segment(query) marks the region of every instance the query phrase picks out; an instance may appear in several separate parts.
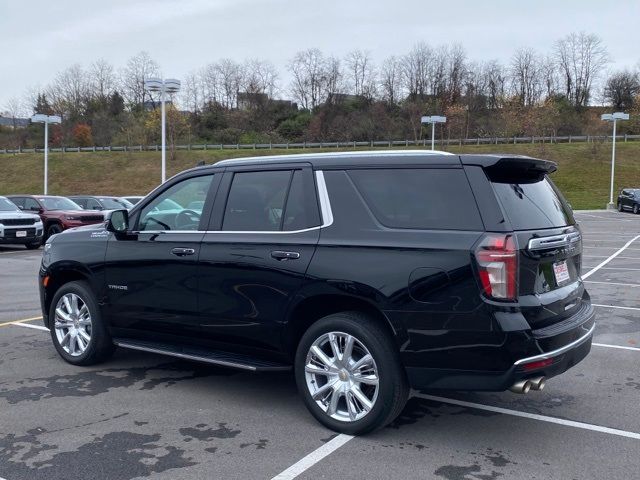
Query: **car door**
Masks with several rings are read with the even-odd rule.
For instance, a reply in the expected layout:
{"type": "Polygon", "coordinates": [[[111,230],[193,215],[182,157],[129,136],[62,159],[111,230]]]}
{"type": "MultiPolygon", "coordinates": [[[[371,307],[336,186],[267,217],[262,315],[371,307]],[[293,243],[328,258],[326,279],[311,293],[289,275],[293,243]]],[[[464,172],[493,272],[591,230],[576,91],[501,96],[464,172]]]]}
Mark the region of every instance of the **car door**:
{"type": "Polygon", "coordinates": [[[237,167],[228,168],[216,199],[210,226],[203,239],[199,264],[199,305],[203,338],[209,341],[222,342],[232,349],[234,344],[265,349],[278,349],[281,343],[280,333],[289,303],[301,286],[318,241],[321,222],[313,174],[310,165],[289,165],[280,168],[271,165],[267,171],[237,167]]]}
{"type": "Polygon", "coordinates": [[[131,218],[132,231],[128,235],[119,237],[114,235],[109,238],[105,266],[107,310],[110,324],[124,336],[133,335],[141,331],[186,337],[197,336],[197,263],[202,238],[217,186],[221,175],[210,173],[194,173],[187,177],[170,182],[136,209],[131,218]],[[197,200],[205,200],[203,215],[185,208],[189,203],[197,200]],[[172,210],[159,209],[159,205],[168,202],[174,206],[172,210]]]}
{"type": "Polygon", "coordinates": [[[621,193],[620,198],[620,202],[624,210],[625,209],[629,207],[629,192],[626,190],[622,190],[621,193]]]}

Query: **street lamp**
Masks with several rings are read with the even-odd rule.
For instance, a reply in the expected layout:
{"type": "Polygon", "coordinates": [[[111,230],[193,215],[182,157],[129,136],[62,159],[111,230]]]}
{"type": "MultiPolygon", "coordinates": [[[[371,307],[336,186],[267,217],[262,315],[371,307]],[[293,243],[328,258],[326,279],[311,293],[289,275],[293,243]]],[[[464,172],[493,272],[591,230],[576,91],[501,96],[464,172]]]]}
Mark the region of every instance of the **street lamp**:
{"type": "Polygon", "coordinates": [[[161,106],[161,126],[162,171],[161,175],[162,183],[164,183],[166,179],[166,126],[165,103],[165,94],[172,94],[178,92],[181,85],[179,80],[175,79],[162,79],[153,77],[155,78],[149,78],[144,81],[144,88],[150,92],[160,92],[161,106]]]}
{"type": "Polygon", "coordinates": [[[44,123],[45,127],[44,132],[44,195],[48,195],[48,124],[61,124],[61,117],[57,115],[36,114],[31,117],[31,123],[44,123]]]}
{"type": "Polygon", "coordinates": [[[431,144],[431,150],[434,150],[435,141],[435,123],[446,123],[446,116],[421,116],[421,123],[427,123],[432,125],[431,144]]]}
{"type": "Polygon", "coordinates": [[[610,197],[610,201],[606,208],[610,209],[614,209],[615,205],[613,201],[614,183],[615,159],[616,135],[616,125],[618,120],[629,120],[629,114],[621,112],[616,112],[612,114],[602,114],[600,118],[604,121],[613,122],[613,130],[612,153],[611,174],[610,197]]]}

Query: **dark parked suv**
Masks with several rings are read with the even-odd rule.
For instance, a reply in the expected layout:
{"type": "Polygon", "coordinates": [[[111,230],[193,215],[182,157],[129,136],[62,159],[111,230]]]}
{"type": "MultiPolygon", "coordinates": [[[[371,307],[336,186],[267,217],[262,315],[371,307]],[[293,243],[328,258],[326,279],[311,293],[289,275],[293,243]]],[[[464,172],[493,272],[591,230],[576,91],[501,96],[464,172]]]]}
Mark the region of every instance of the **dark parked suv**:
{"type": "Polygon", "coordinates": [[[229,160],[183,172],[156,189],[130,211],[112,211],[105,225],[76,229],[56,236],[45,246],[40,274],[40,288],[44,320],[59,354],[71,364],[86,365],[105,360],[117,346],[254,371],[294,370],[300,393],[311,413],[328,428],[347,433],[365,433],[394,420],[405,404],[411,388],[526,392],[544,387],[545,379],[564,372],[588,355],[595,325],[593,308],[581,278],[582,237],[569,207],[547,175],[555,170],[555,163],[531,158],[392,151],[301,155],[229,160]],[[204,200],[201,211],[186,207],[204,200]],[[178,205],[170,209],[157,208],[162,202],[178,205]]]}
{"type": "Polygon", "coordinates": [[[621,212],[625,210],[629,210],[636,214],[640,213],[640,189],[628,188],[622,190],[618,196],[617,201],[617,209],[621,212]]]}

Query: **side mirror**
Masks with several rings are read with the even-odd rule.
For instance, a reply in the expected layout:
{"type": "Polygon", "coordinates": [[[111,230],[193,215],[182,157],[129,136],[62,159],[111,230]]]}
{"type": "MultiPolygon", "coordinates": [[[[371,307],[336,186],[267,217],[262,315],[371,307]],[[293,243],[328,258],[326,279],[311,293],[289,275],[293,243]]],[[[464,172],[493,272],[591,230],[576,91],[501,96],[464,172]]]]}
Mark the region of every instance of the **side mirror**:
{"type": "Polygon", "coordinates": [[[104,209],[100,206],[97,206],[97,205],[93,207],[93,210],[102,210],[104,209]]]}
{"type": "Polygon", "coordinates": [[[30,210],[33,211],[40,212],[42,209],[38,207],[30,207],[30,210]]]}
{"type": "Polygon", "coordinates": [[[118,234],[123,234],[127,232],[129,228],[129,219],[128,212],[125,208],[121,210],[116,210],[112,211],[107,215],[106,224],[106,229],[111,232],[118,234]]]}
{"type": "Polygon", "coordinates": [[[20,210],[24,210],[26,208],[23,206],[18,206],[18,207],[20,210]]]}

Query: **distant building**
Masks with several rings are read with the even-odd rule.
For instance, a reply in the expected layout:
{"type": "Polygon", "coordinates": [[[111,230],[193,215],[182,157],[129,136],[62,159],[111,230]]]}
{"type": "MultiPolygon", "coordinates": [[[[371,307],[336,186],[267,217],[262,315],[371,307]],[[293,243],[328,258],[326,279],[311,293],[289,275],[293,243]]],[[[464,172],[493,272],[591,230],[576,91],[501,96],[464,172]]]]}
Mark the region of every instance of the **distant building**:
{"type": "Polygon", "coordinates": [[[14,128],[24,128],[28,125],[30,120],[27,118],[21,118],[11,117],[0,115],[0,126],[4,126],[14,128]]]}
{"type": "MultiPolygon", "coordinates": [[[[162,102],[158,101],[147,100],[142,104],[143,106],[144,111],[145,111],[149,112],[161,107],[161,103],[162,102]]],[[[167,108],[171,106],[173,101],[169,100],[165,100],[165,108],[167,108]]]]}
{"type": "Polygon", "coordinates": [[[266,93],[238,92],[237,95],[237,105],[239,110],[249,110],[254,108],[267,106],[278,108],[288,108],[297,110],[297,104],[289,100],[270,99],[266,93]]]}

